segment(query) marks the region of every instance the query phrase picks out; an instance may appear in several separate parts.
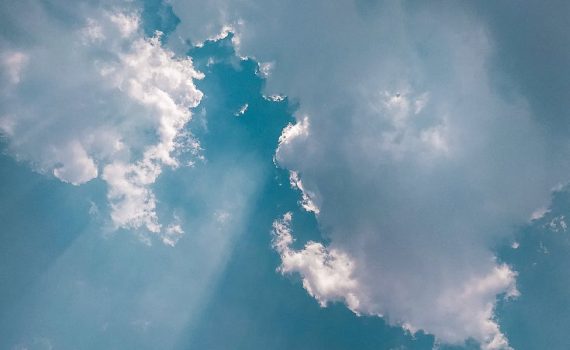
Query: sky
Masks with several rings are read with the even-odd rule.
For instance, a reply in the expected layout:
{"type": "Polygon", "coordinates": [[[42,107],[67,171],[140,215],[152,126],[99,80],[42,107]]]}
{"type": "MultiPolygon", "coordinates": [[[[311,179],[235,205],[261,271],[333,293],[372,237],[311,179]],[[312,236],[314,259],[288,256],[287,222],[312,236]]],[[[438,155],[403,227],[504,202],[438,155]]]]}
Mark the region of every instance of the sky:
{"type": "Polygon", "coordinates": [[[569,4],[563,1],[548,2],[386,1],[374,0],[285,2],[274,0],[27,0],[0,2],[0,349],[434,349],[451,350],[570,349],[569,257],[570,177],[569,107],[570,79],[569,4]]]}

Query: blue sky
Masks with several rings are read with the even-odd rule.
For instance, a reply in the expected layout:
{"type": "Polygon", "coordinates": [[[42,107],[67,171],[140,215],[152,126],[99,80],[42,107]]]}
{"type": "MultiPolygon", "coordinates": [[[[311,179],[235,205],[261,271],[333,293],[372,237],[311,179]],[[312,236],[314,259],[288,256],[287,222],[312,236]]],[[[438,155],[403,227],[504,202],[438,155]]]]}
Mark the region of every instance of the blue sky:
{"type": "Polygon", "coordinates": [[[569,79],[566,4],[476,4],[453,2],[353,1],[335,4],[319,0],[302,4],[246,0],[82,1],[75,5],[61,0],[0,4],[0,132],[2,136],[0,216],[3,226],[0,237],[0,347],[8,349],[536,349],[568,349],[568,275],[568,195],[567,86],[569,79]]]}

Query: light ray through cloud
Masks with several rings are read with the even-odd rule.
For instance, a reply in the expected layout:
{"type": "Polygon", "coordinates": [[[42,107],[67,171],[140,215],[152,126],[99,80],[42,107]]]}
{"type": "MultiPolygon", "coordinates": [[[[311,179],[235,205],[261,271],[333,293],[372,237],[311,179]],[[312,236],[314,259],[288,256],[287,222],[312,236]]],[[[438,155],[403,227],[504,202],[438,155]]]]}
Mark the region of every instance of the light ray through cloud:
{"type": "Polygon", "coordinates": [[[565,2],[480,4],[440,1],[429,3],[383,0],[285,2],[274,0],[81,0],[72,5],[66,0],[24,1],[0,3],[0,126],[1,148],[0,216],[4,224],[0,238],[0,335],[0,348],[96,349],[100,348],[243,349],[566,349],[568,317],[555,311],[568,307],[564,273],[568,225],[567,185],[570,173],[567,108],[569,7],[565,2]],[[548,329],[540,324],[551,318],[558,323],[548,329]]]}

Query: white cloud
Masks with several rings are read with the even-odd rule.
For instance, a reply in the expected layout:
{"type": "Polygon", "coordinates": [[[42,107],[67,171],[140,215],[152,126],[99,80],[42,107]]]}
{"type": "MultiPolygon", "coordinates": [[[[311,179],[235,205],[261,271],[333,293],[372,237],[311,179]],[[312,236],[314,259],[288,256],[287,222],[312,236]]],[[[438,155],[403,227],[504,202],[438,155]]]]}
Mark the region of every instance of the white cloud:
{"type": "Polygon", "coordinates": [[[155,182],[161,171],[160,166],[151,162],[142,162],[134,164],[117,162],[114,162],[104,167],[102,178],[109,186],[109,188],[107,196],[110,202],[112,210],[111,217],[117,228],[135,228],[144,227],[151,232],[155,233],[159,233],[161,229],[156,212],[156,201],[154,193],[150,190],[148,186],[155,182]]]}
{"type": "Polygon", "coordinates": [[[316,206],[314,199],[317,195],[315,193],[307,191],[304,187],[298,173],[294,171],[290,171],[290,184],[292,188],[300,190],[302,198],[300,204],[306,211],[314,213],[318,215],[320,210],[317,204],[316,206]]]}
{"type": "Polygon", "coordinates": [[[267,78],[270,76],[271,72],[274,68],[275,67],[275,63],[273,62],[264,62],[258,64],[258,74],[265,78],[267,78]]]}
{"type": "MultiPolygon", "coordinates": [[[[569,171],[565,139],[547,133],[519,95],[504,97],[488,69],[494,44],[485,25],[457,5],[438,8],[396,3],[313,1],[295,5],[275,0],[260,2],[221,0],[171,0],[181,21],[177,36],[199,43],[209,38],[218,39],[236,31],[233,42],[241,54],[274,64],[268,77],[268,98],[278,101],[285,95],[301,102],[297,123],[286,127],[279,141],[276,162],[299,175],[294,183],[308,196],[305,205],[318,193],[319,223],[332,244],[328,247],[312,241],[299,251],[292,249],[286,218],[276,229],[276,247],[283,259],[282,272],[300,272],[306,289],[323,304],[340,299],[356,312],[383,315],[390,323],[433,333],[442,342],[458,343],[472,336],[489,349],[508,347],[492,317],[497,293],[514,293],[514,273],[495,261],[490,246],[548,197],[551,186],[564,181],[569,171]]],[[[12,155],[31,164],[38,171],[78,185],[99,175],[107,183],[113,221],[117,227],[142,228],[158,234],[166,244],[174,244],[181,231],[176,220],[164,229],[158,217],[152,185],[166,166],[179,167],[176,155],[182,143],[195,144],[183,130],[201,96],[192,82],[201,76],[187,59],[178,59],[155,39],[142,37],[138,12],[78,5],[68,24],[50,17],[39,2],[25,0],[0,6],[0,12],[19,19],[20,27],[13,31],[27,37],[23,41],[4,33],[0,37],[2,56],[0,87],[0,126],[12,155]]],[[[553,229],[567,229],[564,220],[551,223],[553,229]]]]}
{"type": "Polygon", "coordinates": [[[87,18],[86,24],[84,28],[82,29],[81,34],[85,44],[96,42],[100,42],[106,38],[103,32],[103,28],[98,21],[91,18],[87,18]]]}
{"type": "MultiPolygon", "coordinates": [[[[392,318],[391,320],[413,333],[421,329],[428,329],[442,339],[452,343],[462,343],[466,333],[481,343],[484,350],[510,349],[507,339],[501,332],[493,314],[495,296],[504,292],[507,299],[520,296],[515,284],[516,274],[505,264],[494,266],[488,274],[469,278],[462,284],[448,289],[436,299],[430,307],[424,310],[425,314],[412,314],[404,319],[392,318]]],[[[324,307],[330,302],[343,301],[355,314],[375,315],[382,316],[384,309],[374,302],[374,292],[367,289],[366,282],[360,280],[356,268],[357,262],[341,249],[326,247],[320,243],[310,241],[300,250],[295,250],[291,247],[294,241],[291,230],[292,212],[273,222],[273,247],[281,256],[281,265],[277,270],[284,274],[298,273],[302,278],[304,288],[324,307]]]]}
{"type": "Polygon", "coordinates": [[[89,157],[82,145],[77,140],[73,140],[59,152],[57,151],[55,156],[66,161],[60,166],[56,166],[53,170],[54,176],[65,182],[68,182],[74,185],[78,185],[89,181],[92,179],[97,177],[98,173],[97,167],[93,159],[89,157]]]}
{"type": "Polygon", "coordinates": [[[185,150],[195,154],[200,146],[184,128],[191,117],[190,109],[199,104],[203,94],[194,86],[194,79],[200,79],[203,75],[194,69],[190,58],[179,58],[160,44],[160,32],[150,39],[143,35],[138,11],[127,2],[121,7],[78,6],[70,23],[62,24],[46,13],[41,5],[28,2],[9,9],[14,17],[21,18],[23,26],[33,20],[39,24],[29,27],[28,32],[34,39],[26,47],[10,37],[1,38],[0,44],[9,52],[16,52],[2,59],[11,83],[2,87],[1,131],[8,141],[8,151],[17,158],[29,162],[38,172],[51,173],[62,181],[80,185],[99,176],[107,183],[112,220],[116,228],[143,229],[158,234],[166,244],[174,245],[175,223],[163,229],[156,211],[157,202],[151,187],[160,175],[164,166],[175,168],[180,166],[177,155],[185,150]]]}
{"type": "MultiPolygon", "coordinates": [[[[439,319],[452,318],[457,326],[451,328],[448,322],[440,324],[429,324],[436,334],[441,334],[442,338],[458,343],[462,341],[465,332],[472,334],[472,337],[482,343],[482,348],[487,350],[510,349],[507,339],[501,332],[493,314],[494,308],[494,299],[497,294],[506,293],[507,298],[518,297],[519,293],[515,286],[515,280],[516,274],[505,264],[496,266],[486,275],[471,278],[466,283],[455,290],[450,290],[438,299],[433,311],[441,313],[439,319]],[[468,309],[463,305],[469,305],[468,309]]],[[[425,322],[432,322],[429,318],[425,322]]]]}
{"type": "MultiPolygon", "coordinates": [[[[500,76],[490,71],[495,55],[493,38],[485,23],[458,4],[435,7],[401,2],[344,2],[314,1],[296,5],[274,0],[259,2],[224,0],[213,1],[172,0],[175,12],[182,20],[175,36],[197,40],[213,36],[224,26],[241,21],[242,25],[231,27],[239,33],[239,54],[275,64],[267,81],[266,95],[288,96],[300,104],[296,123],[284,129],[275,157],[279,165],[299,174],[305,192],[318,193],[319,223],[334,250],[345,252],[354,262],[353,277],[369,298],[360,302],[360,309],[383,315],[391,323],[432,332],[440,342],[459,343],[472,336],[489,348],[507,347],[494,321],[492,310],[498,294],[508,291],[514,279],[494,258],[491,245],[509,235],[513,227],[526,221],[535,207],[547,202],[552,185],[565,181],[570,170],[564,136],[549,134],[515,87],[505,88],[500,76]],[[480,292],[464,293],[470,284],[490,280],[480,292]],[[462,300],[448,305],[441,303],[443,297],[462,300]],[[468,321],[460,315],[476,315],[468,321]]],[[[329,248],[315,249],[315,257],[326,256],[329,248]]]]}
{"type": "Polygon", "coordinates": [[[118,12],[116,13],[110,13],[109,18],[111,22],[115,24],[123,38],[127,38],[131,37],[139,31],[140,21],[139,15],[136,13],[130,13],[118,12]]]}
{"type": "Polygon", "coordinates": [[[234,116],[238,117],[244,115],[247,110],[249,106],[247,103],[245,104],[241,107],[240,108],[234,115],[234,116]]]}
{"type": "Polygon", "coordinates": [[[170,224],[167,228],[166,227],[165,233],[162,238],[163,243],[170,246],[174,247],[180,238],[184,233],[184,231],[180,223],[180,219],[179,218],[175,216],[175,222],[170,224]]]}
{"type": "Polygon", "coordinates": [[[275,158],[277,162],[281,162],[287,156],[285,153],[291,154],[291,155],[298,151],[294,149],[294,141],[298,139],[305,139],[309,137],[310,131],[309,119],[306,115],[302,119],[294,124],[290,123],[284,128],[279,138],[278,142],[278,146],[275,158]]]}
{"type": "Polygon", "coordinates": [[[308,242],[302,250],[295,250],[290,247],[294,241],[290,227],[292,213],[286,213],[281,220],[273,221],[273,247],[280,254],[282,262],[279,271],[284,274],[299,273],[303,279],[303,286],[311,296],[318,300],[319,304],[324,308],[329,302],[344,301],[349,308],[355,312],[359,311],[360,301],[359,297],[360,289],[357,282],[353,277],[354,263],[347,254],[339,250],[327,248],[320,243],[314,242],[308,242]]]}
{"type": "Polygon", "coordinates": [[[267,100],[275,102],[280,102],[284,100],[285,98],[284,96],[276,94],[271,94],[273,95],[265,96],[263,97],[267,99],[267,100]]]}

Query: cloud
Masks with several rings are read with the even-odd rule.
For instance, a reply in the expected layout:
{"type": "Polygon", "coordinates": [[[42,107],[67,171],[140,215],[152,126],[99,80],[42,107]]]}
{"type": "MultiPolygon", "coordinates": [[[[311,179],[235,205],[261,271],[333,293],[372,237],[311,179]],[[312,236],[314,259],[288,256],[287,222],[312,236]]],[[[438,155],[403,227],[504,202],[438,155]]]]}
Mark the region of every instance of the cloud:
{"type": "Polygon", "coordinates": [[[273,248],[280,254],[282,263],[278,270],[284,274],[299,273],[303,279],[303,286],[311,296],[318,300],[319,304],[324,307],[331,301],[344,301],[351,310],[358,312],[360,301],[359,294],[361,293],[357,281],[353,278],[354,262],[342,251],[327,248],[320,243],[314,242],[308,242],[302,250],[295,250],[291,248],[294,240],[290,228],[293,213],[287,212],[281,220],[276,220],[273,224],[273,248]]]}
{"type": "Polygon", "coordinates": [[[77,140],[73,140],[61,150],[59,155],[62,159],[66,159],[66,163],[55,167],[53,171],[54,176],[65,182],[68,182],[72,184],[77,185],[90,181],[92,179],[97,177],[98,171],[94,160],[89,157],[86,151],[81,144],[77,140]]]}
{"type": "Polygon", "coordinates": [[[23,53],[19,52],[8,52],[3,55],[2,60],[2,64],[4,65],[4,69],[9,78],[10,82],[13,84],[18,84],[21,79],[21,73],[24,67],[28,61],[28,56],[23,53]]]}
{"type": "Polygon", "coordinates": [[[511,244],[502,246],[498,255],[519,272],[517,285],[522,297],[499,305],[496,312],[502,328],[508,335],[514,349],[568,348],[569,338],[565,331],[570,323],[570,316],[566,311],[570,300],[568,288],[569,278],[567,268],[570,257],[568,236],[561,225],[570,208],[570,198],[567,185],[552,189],[552,202],[541,211],[541,217],[534,219],[517,232],[511,244]],[[550,322],[554,318],[557,322],[550,322]]]}
{"type": "MultiPolygon", "coordinates": [[[[541,114],[529,106],[530,96],[520,94],[515,83],[502,81],[494,63],[498,55],[504,55],[502,42],[481,15],[460,4],[439,3],[430,7],[410,2],[377,2],[363,1],[336,3],[317,1],[294,5],[277,1],[203,1],[173,0],[174,12],[182,19],[175,36],[199,42],[231,26],[237,33],[239,54],[254,57],[259,62],[273,62],[267,85],[267,96],[284,94],[299,102],[298,123],[284,129],[276,155],[277,164],[297,173],[305,193],[317,194],[321,232],[336,252],[348,255],[355,265],[351,275],[366,298],[359,305],[359,312],[382,315],[393,324],[405,325],[408,329],[422,329],[435,335],[442,342],[457,344],[471,337],[490,349],[508,347],[494,319],[493,310],[497,296],[512,291],[515,273],[496,261],[492,247],[499,240],[511,234],[513,226],[525,222],[534,209],[547,204],[550,188],[568,177],[566,137],[545,127],[541,114]]],[[[296,252],[317,264],[332,252],[326,246],[312,245],[311,249],[296,252]]],[[[312,279],[308,262],[293,269],[308,280],[312,279]]],[[[312,284],[312,293],[319,299],[318,287],[312,284]]]]}
{"type": "Polygon", "coordinates": [[[305,189],[301,180],[298,173],[294,171],[290,171],[290,182],[291,188],[297,189],[301,191],[302,198],[300,204],[306,211],[315,213],[317,215],[319,214],[320,210],[314,199],[317,197],[315,193],[309,192],[305,189]]]}
{"type": "MultiPolygon", "coordinates": [[[[0,38],[0,46],[6,54],[2,56],[2,74],[9,77],[1,87],[0,127],[10,153],[17,158],[30,164],[37,171],[51,174],[63,181],[77,186],[99,177],[107,184],[112,220],[116,228],[142,229],[161,235],[167,244],[173,244],[171,228],[164,230],[156,212],[156,199],[151,187],[160,175],[164,166],[175,168],[182,165],[177,158],[180,152],[196,153],[199,146],[185,127],[191,118],[190,109],[199,104],[203,94],[194,85],[194,79],[200,79],[204,76],[194,69],[191,58],[179,58],[161,45],[159,32],[153,37],[144,37],[138,10],[128,2],[115,2],[112,6],[104,2],[93,4],[82,3],[68,17],[67,22],[60,20],[50,12],[55,9],[36,3],[26,1],[1,9],[21,22],[0,38]],[[10,33],[22,32],[26,40],[10,33]]],[[[55,1],[52,6],[57,9],[60,4],[55,1]]]]}
{"type": "Polygon", "coordinates": [[[235,114],[234,112],[234,116],[238,117],[244,115],[246,112],[249,106],[247,103],[240,107],[240,109],[235,114]]]}
{"type": "MultiPolygon", "coordinates": [[[[12,210],[0,212],[11,234],[2,236],[8,264],[2,264],[2,278],[16,283],[2,283],[3,305],[19,300],[3,317],[11,322],[2,322],[0,348],[9,348],[37,334],[50,336],[57,348],[131,348],[144,349],[205,348],[195,338],[217,339],[232,348],[234,337],[218,337],[220,327],[225,327],[213,315],[212,305],[223,306],[235,300],[241,319],[249,319],[246,311],[260,303],[245,303],[231,296],[232,292],[245,293],[256,288],[240,275],[228,270],[241,269],[248,276],[259,276],[274,290],[281,285],[270,264],[259,270],[260,262],[275,262],[267,233],[277,209],[273,204],[278,193],[290,193],[287,199],[278,198],[279,202],[295,202],[295,193],[277,184],[272,158],[277,137],[290,117],[285,103],[275,104],[265,100],[260,94],[260,82],[252,62],[240,61],[238,65],[233,67],[223,63],[212,65],[200,86],[206,97],[199,107],[208,111],[207,126],[204,119],[190,121],[192,129],[200,140],[206,160],[194,166],[163,171],[153,187],[159,218],[169,219],[169,213],[174,213],[170,222],[163,222],[160,237],[145,236],[155,244],[151,250],[140,244],[133,244],[133,236],[123,234],[101,234],[102,216],[106,215],[104,181],[77,188],[39,177],[5,158],[2,174],[8,195],[1,197],[9,204],[12,198],[20,198],[12,210]],[[231,116],[247,100],[251,109],[241,119],[231,116]],[[230,294],[222,296],[229,277],[238,281],[230,294]],[[39,279],[24,296],[17,291],[37,278],[39,279]],[[224,85],[224,78],[248,83],[224,85]],[[143,333],[134,323],[148,324],[143,333]],[[240,250],[256,253],[252,262],[252,254],[238,254],[240,250]],[[33,203],[34,213],[24,210],[33,203]],[[213,326],[213,332],[201,330],[213,326]]],[[[203,66],[212,53],[227,63],[234,55],[221,43],[196,50],[196,65],[203,66]]],[[[136,171],[145,164],[129,168],[129,163],[121,164],[116,181],[127,171],[130,182],[145,180],[136,171]]],[[[129,193],[139,191],[139,187],[123,182],[129,193]]],[[[246,336],[248,342],[260,335],[254,332],[246,336]]],[[[273,305],[273,298],[264,298],[267,306],[273,305]]],[[[272,327],[279,338],[282,327],[272,327]]],[[[278,175],[286,180],[286,171],[279,171],[278,175]]],[[[275,334],[260,334],[273,338],[275,334]]]]}
{"type": "MultiPolygon", "coordinates": [[[[463,341],[465,332],[481,343],[485,350],[510,349],[507,339],[501,332],[494,318],[494,299],[497,294],[505,293],[507,299],[520,296],[515,284],[516,274],[505,263],[495,266],[487,275],[472,277],[459,286],[447,290],[435,300],[430,308],[423,310],[428,314],[414,320],[396,320],[402,327],[413,333],[421,329],[428,329],[448,342],[459,343],[463,341]],[[439,320],[438,324],[433,322],[439,320]]],[[[356,272],[356,261],[341,249],[327,247],[320,243],[311,241],[305,244],[303,249],[295,250],[291,247],[294,241],[291,229],[292,213],[288,212],[279,220],[273,222],[273,248],[280,254],[281,264],[278,271],[284,274],[299,274],[302,278],[303,286],[324,308],[330,302],[343,301],[349,309],[358,314],[376,315],[382,317],[383,308],[374,304],[374,291],[367,290],[366,284],[363,285],[356,272]]]]}
{"type": "MultiPolygon", "coordinates": [[[[281,272],[301,274],[306,290],[322,304],[340,299],[357,313],[379,315],[410,330],[423,329],[435,335],[440,341],[457,344],[471,337],[490,350],[509,347],[493,316],[497,294],[515,295],[515,272],[495,259],[492,245],[510,233],[513,226],[526,220],[535,208],[545,205],[552,185],[567,180],[567,137],[551,127],[566,119],[545,120],[566,110],[567,70],[553,71],[554,63],[534,69],[522,41],[487,12],[456,4],[421,5],[408,2],[361,1],[337,3],[321,0],[294,5],[275,0],[259,2],[248,0],[171,0],[182,21],[168,45],[186,50],[185,39],[198,44],[209,38],[218,40],[234,30],[232,42],[242,56],[256,57],[260,74],[266,76],[268,100],[280,100],[284,94],[300,102],[296,122],[282,132],[275,158],[280,166],[290,169],[292,185],[302,190],[301,206],[315,212],[328,245],[309,241],[302,250],[294,250],[286,216],[276,227],[276,247],[282,258],[281,272]],[[494,63],[508,61],[518,58],[513,70],[494,63]],[[545,76],[554,77],[552,87],[541,89],[545,76]],[[521,79],[502,81],[502,70],[521,79]]],[[[41,172],[78,186],[96,178],[106,181],[112,220],[117,228],[143,229],[158,234],[164,243],[172,246],[182,231],[176,220],[165,227],[159,218],[153,185],[166,167],[181,167],[178,155],[184,148],[195,154],[200,146],[184,128],[202,97],[192,81],[202,77],[188,58],[178,58],[162,45],[159,34],[151,38],[143,36],[139,15],[132,2],[82,2],[72,11],[55,0],[47,2],[22,1],[0,5],[0,21],[7,29],[0,37],[0,127],[9,153],[41,172]]],[[[549,48],[549,62],[567,62],[567,51],[549,48]]],[[[564,217],[551,225],[565,231],[564,217]]],[[[532,16],[530,24],[547,22],[532,16]]],[[[533,6],[518,6],[524,11],[533,12],[533,6]]],[[[537,49],[545,40],[531,41],[537,49]]]]}

